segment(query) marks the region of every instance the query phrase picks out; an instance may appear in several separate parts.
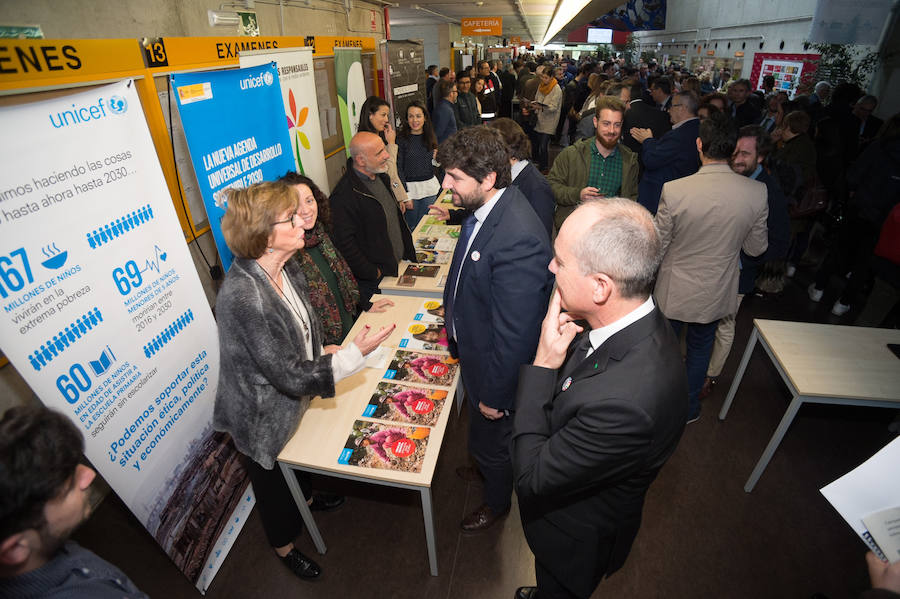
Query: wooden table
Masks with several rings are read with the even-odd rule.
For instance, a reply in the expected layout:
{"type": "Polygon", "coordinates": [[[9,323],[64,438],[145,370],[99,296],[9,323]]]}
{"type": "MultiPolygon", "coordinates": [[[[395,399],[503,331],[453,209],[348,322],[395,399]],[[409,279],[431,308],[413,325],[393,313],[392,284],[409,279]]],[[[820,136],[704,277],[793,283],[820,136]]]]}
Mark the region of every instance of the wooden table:
{"type": "Polygon", "coordinates": [[[793,399],[744,487],[745,492],[751,492],[776,450],[801,405],[806,403],[838,404],[874,407],[900,408],[900,360],[887,348],[887,343],[900,344],[900,331],[894,330],[755,319],[754,327],[733,382],[719,414],[719,420],[725,420],[757,341],[761,344],[792,394],[793,399]]]}
{"type": "MultiPolygon", "coordinates": [[[[354,422],[362,417],[363,411],[385,369],[366,368],[361,372],[336,383],[336,398],[315,398],[301,420],[297,430],[278,456],[279,465],[319,553],[324,554],[327,549],[292,470],[296,469],[363,482],[392,486],[418,491],[421,495],[428,553],[431,575],[437,576],[436,546],[431,493],[431,483],[451,409],[450,401],[446,402],[435,426],[431,428],[423,465],[419,473],[368,468],[339,464],[338,459],[351,431],[354,422]]],[[[363,313],[349,333],[346,342],[356,336],[363,326],[369,323],[373,330],[396,322],[397,328],[384,344],[390,355],[404,334],[404,326],[413,321],[417,308],[428,298],[416,297],[391,297],[395,305],[384,313],[363,313]]],[[[459,376],[458,371],[447,397],[453,398],[458,385],[459,376]]]]}

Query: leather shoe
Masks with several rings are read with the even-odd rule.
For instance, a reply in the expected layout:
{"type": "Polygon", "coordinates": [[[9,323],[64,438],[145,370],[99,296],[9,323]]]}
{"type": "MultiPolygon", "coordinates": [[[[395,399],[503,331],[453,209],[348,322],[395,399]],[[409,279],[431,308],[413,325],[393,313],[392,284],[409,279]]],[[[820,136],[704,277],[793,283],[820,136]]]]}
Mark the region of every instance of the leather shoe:
{"type": "Polygon", "coordinates": [[[489,528],[509,512],[509,507],[501,513],[496,513],[486,504],[482,504],[481,506],[462,520],[460,527],[463,532],[468,533],[476,533],[481,532],[489,528]]]}
{"type": "Polygon", "coordinates": [[[515,595],[515,599],[539,599],[539,596],[537,587],[519,587],[516,591],[515,595]]]}
{"type": "Polygon", "coordinates": [[[309,507],[313,511],[321,511],[326,512],[336,510],[345,503],[346,499],[344,496],[324,492],[322,493],[314,493],[313,496],[312,502],[309,507]]]}
{"type": "Polygon", "coordinates": [[[318,564],[294,548],[285,556],[281,558],[282,562],[296,575],[300,578],[306,580],[313,580],[319,577],[321,573],[321,569],[318,564]]]}
{"type": "Polygon", "coordinates": [[[478,470],[477,468],[470,466],[459,466],[455,471],[458,477],[467,482],[483,482],[484,478],[478,470]]]}

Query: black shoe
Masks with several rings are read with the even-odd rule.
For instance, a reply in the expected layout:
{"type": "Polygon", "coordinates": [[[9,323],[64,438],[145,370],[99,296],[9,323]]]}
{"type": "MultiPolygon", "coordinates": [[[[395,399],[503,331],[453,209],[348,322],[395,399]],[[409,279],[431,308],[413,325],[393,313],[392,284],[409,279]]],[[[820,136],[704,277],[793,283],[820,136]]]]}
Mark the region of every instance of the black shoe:
{"type": "Polygon", "coordinates": [[[539,599],[539,596],[537,587],[519,587],[516,591],[515,595],[515,599],[539,599]]]}
{"type": "Polygon", "coordinates": [[[481,506],[462,520],[460,527],[464,533],[478,533],[488,529],[498,521],[508,514],[509,508],[500,513],[496,513],[486,504],[482,504],[481,506]]]}
{"type": "Polygon", "coordinates": [[[300,578],[306,580],[313,580],[318,578],[321,573],[321,569],[318,564],[294,548],[285,556],[281,558],[282,562],[296,575],[300,578]]]}
{"type": "Polygon", "coordinates": [[[345,503],[346,499],[344,496],[324,492],[322,493],[314,493],[310,509],[313,511],[322,511],[324,512],[333,511],[337,509],[345,503]]]}

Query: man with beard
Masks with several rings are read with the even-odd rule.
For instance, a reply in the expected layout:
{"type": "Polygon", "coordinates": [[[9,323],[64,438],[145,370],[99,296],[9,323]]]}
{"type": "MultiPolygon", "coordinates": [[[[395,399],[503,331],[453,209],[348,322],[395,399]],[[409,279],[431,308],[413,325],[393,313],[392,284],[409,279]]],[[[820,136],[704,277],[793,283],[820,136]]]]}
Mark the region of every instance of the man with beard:
{"type": "Polygon", "coordinates": [[[667,182],[696,173],[700,165],[696,149],[700,121],[697,116],[698,102],[697,97],[691,91],[682,91],[673,96],[671,105],[668,115],[673,124],[672,129],[657,139],[650,128],[630,128],[630,133],[634,140],[642,145],[641,156],[644,169],[639,188],[638,201],[653,214],[656,213],[663,185],[667,182]]]}
{"type": "Polygon", "coordinates": [[[602,197],[626,197],[630,199],[638,199],[638,163],[636,154],[620,143],[626,104],[617,98],[609,96],[598,97],[593,121],[596,131],[595,138],[581,140],[566,148],[557,156],[547,177],[551,185],[556,203],[555,225],[558,231],[565,219],[581,202],[602,197]]]}
{"type": "Polygon", "coordinates": [[[0,596],[6,597],[141,598],[147,597],[116,567],[68,539],[77,526],[87,519],[90,509],[88,489],[96,474],[91,468],[80,464],[84,440],[74,425],[63,415],[38,406],[22,406],[9,409],[0,421],[0,596]]]}
{"type": "MultiPolygon", "coordinates": [[[[741,269],[738,288],[737,305],[738,310],[745,294],[753,291],[758,272],[763,263],[783,259],[786,255],[790,240],[790,226],[787,201],[775,177],[768,173],[762,164],[773,148],[771,137],[760,125],[747,125],[739,130],[737,144],[731,159],[731,167],[734,172],[765,184],[767,191],[768,215],[767,219],[768,247],[761,256],[752,257],[741,251],[741,269]]],[[[733,344],[736,313],[720,318],[715,335],[715,340],[705,380],[699,398],[703,399],[712,392],[733,344]]]]}
{"type": "Polygon", "coordinates": [[[509,152],[500,131],[484,126],[465,128],[439,146],[437,158],[446,171],[442,187],[452,190],[453,205],[473,211],[464,221],[444,290],[445,320],[451,354],[460,360],[462,378],[469,404],[469,448],[478,468],[459,468],[456,473],[465,480],[474,481],[483,476],[483,503],[460,523],[464,533],[476,533],[487,529],[507,513],[510,507],[513,482],[509,450],[519,368],[533,359],[552,281],[547,265],[552,256],[547,231],[521,192],[510,185],[511,175],[509,152]]]}
{"type": "Polygon", "coordinates": [[[382,276],[397,276],[399,260],[415,261],[415,253],[410,231],[390,187],[390,179],[386,174],[389,155],[381,138],[372,132],[359,132],[350,141],[350,155],[346,171],[335,187],[330,197],[330,203],[333,226],[333,241],[349,265],[359,285],[361,304],[365,306],[377,289],[382,276]]]}

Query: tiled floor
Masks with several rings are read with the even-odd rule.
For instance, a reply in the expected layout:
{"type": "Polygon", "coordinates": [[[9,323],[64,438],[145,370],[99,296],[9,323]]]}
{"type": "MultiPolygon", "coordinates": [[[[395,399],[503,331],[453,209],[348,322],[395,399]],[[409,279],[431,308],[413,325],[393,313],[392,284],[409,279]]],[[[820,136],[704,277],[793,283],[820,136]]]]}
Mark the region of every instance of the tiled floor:
{"type": "MultiPolygon", "coordinates": [[[[831,288],[819,305],[810,303],[804,292],[812,274],[802,269],[779,300],[747,297],[739,315],[736,343],[718,389],[705,401],[701,421],[688,426],[677,450],[649,491],[642,528],[625,567],[600,585],[593,597],[640,598],[806,598],[818,591],[833,599],[852,597],[868,585],[863,545],[817,490],[863,461],[893,438],[886,428],[895,415],[890,409],[804,406],[752,494],[745,494],[742,487],[787,406],[789,394],[762,351],[757,348],[727,421],[716,419],[755,317],[850,324],[857,310],[840,319],[827,314],[837,290],[831,288]]],[[[451,418],[433,484],[439,577],[429,576],[419,495],[414,492],[327,479],[320,485],[346,494],[349,500],[340,511],[316,516],[329,550],[325,556],[316,556],[326,573],[313,584],[295,579],[268,548],[257,514],[253,514],[206,595],[212,599],[259,597],[335,598],[370,597],[400,599],[511,598],[517,586],[534,583],[534,565],[514,508],[504,522],[480,536],[459,535],[458,520],[480,503],[480,487],[459,480],[453,470],[466,461],[466,413],[451,418]]],[[[178,571],[116,497],[110,496],[76,535],[78,541],[121,567],[144,591],[157,598],[197,597],[198,593],[178,571]]],[[[315,556],[310,538],[305,534],[299,541],[300,549],[315,556]]]]}

